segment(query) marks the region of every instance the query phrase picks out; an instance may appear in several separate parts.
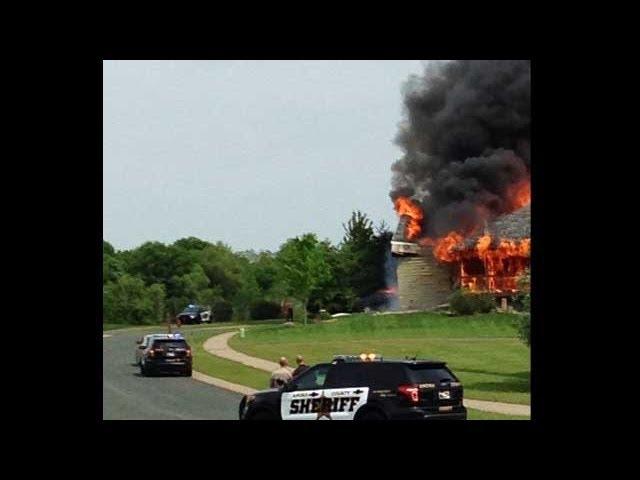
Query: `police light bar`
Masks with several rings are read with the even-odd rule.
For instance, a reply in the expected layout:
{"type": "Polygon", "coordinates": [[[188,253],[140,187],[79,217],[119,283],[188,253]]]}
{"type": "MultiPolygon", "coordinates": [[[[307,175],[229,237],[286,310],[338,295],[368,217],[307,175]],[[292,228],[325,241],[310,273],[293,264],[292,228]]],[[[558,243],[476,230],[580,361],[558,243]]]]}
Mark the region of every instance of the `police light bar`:
{"type": "Polygon", "coordinates": [[[343,362],[356,362],[360,361],[364,362],[379,361],[383,360],[382,356],[372,353],[363,353],[357,356],[355,355],[335,355],[332,363],[343,362]]]}

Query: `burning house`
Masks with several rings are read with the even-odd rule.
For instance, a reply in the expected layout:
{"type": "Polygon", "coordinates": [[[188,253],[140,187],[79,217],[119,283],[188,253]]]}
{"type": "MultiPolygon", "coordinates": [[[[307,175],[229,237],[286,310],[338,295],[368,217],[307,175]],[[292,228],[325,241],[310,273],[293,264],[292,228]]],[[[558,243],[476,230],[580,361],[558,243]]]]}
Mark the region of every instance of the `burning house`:
{"type": "Polygon", "coordinates": [[[400,310],[429,309],[445,303],[454,289],[460,288],[475,292],[488,292],[500,297],[512,295],[518,288],[518,279],[530,263],[530,200],[530,62],[525,60],[431,62],[422,77],[414,76],[405,85],[404,103],[406,118],[400,125],[395,143],[404,150],[404,155],[392,165],[392,189],[390,196],[400,220],[390,249],[397,262],[397,292],[400,310]]]}
{"type": "Polygon", "coordinates": [[[412,219],[405,214],[401,218],[391,243],[391,250],[397,261],[397,293],[400,310],[427,309],[434,308],[446,302],[455,288],[462,288],[475,293],[488,292],[500,297],[508,297],[518,291],[518,279],[530,264],[530,205],[526,205],[511,213],[501,216],[465,237],[454,232],[438,240],[433,240],[427,237],[420,239],[410,239],[408,226],[412,219]]]}

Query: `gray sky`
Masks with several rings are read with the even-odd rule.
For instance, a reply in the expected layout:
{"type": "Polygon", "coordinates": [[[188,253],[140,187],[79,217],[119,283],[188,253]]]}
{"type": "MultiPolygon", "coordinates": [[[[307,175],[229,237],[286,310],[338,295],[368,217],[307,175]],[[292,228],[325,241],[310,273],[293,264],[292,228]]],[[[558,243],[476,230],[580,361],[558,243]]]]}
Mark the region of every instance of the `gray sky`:
{"type": "Polygon", "coordinates": [[[391,165],[402,153],[392,142],[402,113],[401,85],[411,73],[421,73],[423,61],[104,61],[103,66],[103,237],[118,249],[130,249],[150,240],[171,243],[181,237],[194,236],[212,242],[223,241],[236,250],[276,250],[287,239],[310,231],[337,244],[343,236],[343,225],[355,208],[367,213],[376,225],[383,219],[395,229],[396,219],[389,196],[391,165]]]}

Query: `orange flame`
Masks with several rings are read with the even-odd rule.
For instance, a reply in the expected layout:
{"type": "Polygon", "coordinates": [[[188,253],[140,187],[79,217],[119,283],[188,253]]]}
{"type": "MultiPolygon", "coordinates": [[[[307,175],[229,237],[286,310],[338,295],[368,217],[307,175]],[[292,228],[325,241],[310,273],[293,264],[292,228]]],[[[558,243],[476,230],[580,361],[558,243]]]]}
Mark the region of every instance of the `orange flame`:
{"type": "Polygon", "coordinates": [[[481,237],[480,237],[478,241],[477,240],[476,249],[477,251],[479,256],[481,257],[485,256],[491,244],[492,240],[490,235],[485,235],[481,237]]]}
{"type": "Polygon", "coordinates": [[[518,241],[503,239],[496,245],[491,236],[486,234],[478,238],[474,246],[469,248],[465,248],[463,235],[456,232],[450,232],[447,236],[437,239],[426,238],[419,241],[422,246],[433,246],[433,256],[439,261],[446,263],[458,262],[461,286],[473,292],[487,291],[497,293],[517,291],[517,281],[529,264],[530,248],[531,243],[529,238],[518,241]]]}
{"type": "Polygon", "coordinates": [[[456,232],[450,232],[447,236],[437,240],[435,243],[433,250],[434,254],[440,261],[449,262],[455,261],[458,257],[458,253],[454,250],[463,243],[464,237],[456,232]]]}
{"type": "Polygon", "coordinates": [[[527,179],[513,185],[508,189],[507,194],[508,199],[510,203],[511,211],[516,210],[526,205],[530,204],[531,200],[531,186],[530,181],[531,180],[527,179]]]}
{"type": "Polygon", "coordinates": [[[395,200],[394,205],[395,209],[399,216],[405,216],[409,217],[406,227],[405,234],[406,238],[410,240],[419,237],[421,232],[421,223],[423,219],[423,212],[419,205],[407,197],[399,197],[395,200]]]}

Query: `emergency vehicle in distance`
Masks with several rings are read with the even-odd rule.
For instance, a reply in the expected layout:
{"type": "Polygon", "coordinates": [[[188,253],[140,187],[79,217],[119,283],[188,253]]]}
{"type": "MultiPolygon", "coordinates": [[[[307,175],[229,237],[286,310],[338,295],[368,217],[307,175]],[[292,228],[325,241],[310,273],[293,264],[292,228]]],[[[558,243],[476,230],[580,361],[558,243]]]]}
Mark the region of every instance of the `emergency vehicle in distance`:
{"type": "Polygon", "coordinates": [[[463,386],[444,361],[408,359],[402,360],[386,360],[374,354],[363,354],[359,356],[336,356],[331,363],[317,364],[294,378],[286,385],[278,389],[271,389],[244,396],[240,403],[239,419],[243,420],[423,420],[438,419],[467,420],[467,411],[463,404],[463,386]]]}
{"type": "Polygon", "coordinates": [[[151,376],[163,372],[178,372],[185,376],[192,377],[192,353],[191,348],[182,335],[178,333],[173,334],[155,335],[151,335],[147,342],[146,348],[140,345],[142,353],[139,364],[141,376],[151,376]]]}
{"type": "Polygon", "coordinates": [[[177,316],[181,323],[182,324],[192,324],[211,323],[212,321],[211,310],[200,305],[190,304],[180,313],[177,316]]]}

